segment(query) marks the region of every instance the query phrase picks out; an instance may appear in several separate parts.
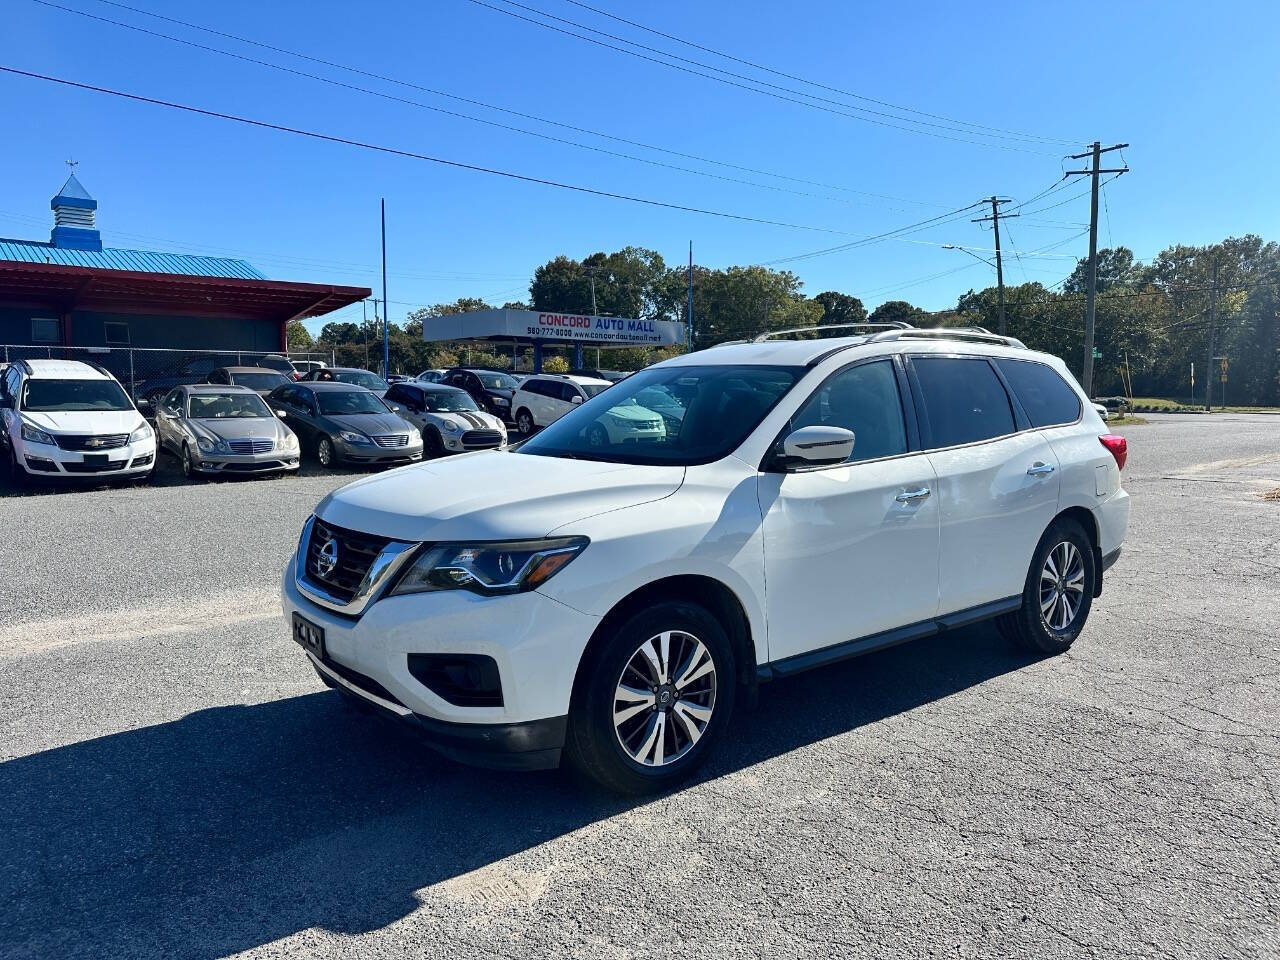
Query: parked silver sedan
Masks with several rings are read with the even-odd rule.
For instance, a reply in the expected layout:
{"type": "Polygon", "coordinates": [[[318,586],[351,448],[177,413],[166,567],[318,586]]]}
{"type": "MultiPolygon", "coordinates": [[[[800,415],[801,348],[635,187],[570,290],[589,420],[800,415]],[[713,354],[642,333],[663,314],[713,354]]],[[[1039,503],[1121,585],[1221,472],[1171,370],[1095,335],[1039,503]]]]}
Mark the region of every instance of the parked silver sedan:
{"type": "Polygon", "coordinates": [[[289,427],[280,421],[257,393],[245,386],[213,384],[195,384],[176,387],[156,405],[156,431],[159,444],[179,458],[185,476],[271,473],[297,470],[300,462],[300,449],[297,437],[289,427]]]}

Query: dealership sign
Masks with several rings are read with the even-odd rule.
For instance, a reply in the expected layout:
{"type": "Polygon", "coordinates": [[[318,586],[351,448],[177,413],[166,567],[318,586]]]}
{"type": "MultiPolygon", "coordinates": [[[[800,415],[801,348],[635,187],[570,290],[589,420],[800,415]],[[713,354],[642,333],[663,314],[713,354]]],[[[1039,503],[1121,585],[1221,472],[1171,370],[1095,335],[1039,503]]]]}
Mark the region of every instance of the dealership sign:
{"type": "Polygon", "coordinates": [[[423,322],[423,336],[426,341],[450,341],[476,339],[559,341],[592,344],[636,345],[659,346],[685,342],[685,325],[681,322],[581,315],[566,313],[501,309],[493,309],[466,313],[425,318],[423,322]]]}

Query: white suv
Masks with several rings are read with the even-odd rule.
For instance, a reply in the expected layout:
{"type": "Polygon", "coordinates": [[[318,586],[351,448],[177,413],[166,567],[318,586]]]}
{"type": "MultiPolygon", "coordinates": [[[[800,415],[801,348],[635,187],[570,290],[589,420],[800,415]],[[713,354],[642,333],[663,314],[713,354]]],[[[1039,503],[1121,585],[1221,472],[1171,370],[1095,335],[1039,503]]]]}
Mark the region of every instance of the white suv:
{"type": "Polygon", "coordinates": [[[531,434],[537,428],[547,426],[574,408],[612,385],[609,381],[567,375],[533,374],[524,378],[514,392],[512,399],[512,409],[517,427],[525,435],[531,434]]]}
{"type": "Polygon", "coordinates": [[[770,679],[990,618],[1007,637],[1042,655],[1065,651],[1079,635],[1126,533],[1130,501],[1119,481],[1127,444],[1109,433],[1061,361],[984,332],[892,329],[849,338],[727,345],[666,361],[636,374],[579,406],[506,456],[464,455],[361,480],[326,496],[307,523],[283,579],[284,615],[323,681],[357,701],[413,722],[445,753],[483,764],[527,768],[571,764],[618,791],[652,790],[690,773],[725,730],[736,696],[770,679]],[[590,442],[592,426],[641,392],[661,394],[673,425],[658,442],[590,442]]]}
{"type": "Polygon", "coordinates": [[[10,466],[12,476],[129,478],[134,479],[149,477],[155,465],[155,434],[116,379],[99,365],[77,361],[36,359],[11,362],[0,379],[0,416],[4,424],[0,434],[0,446],[10,466]]]}

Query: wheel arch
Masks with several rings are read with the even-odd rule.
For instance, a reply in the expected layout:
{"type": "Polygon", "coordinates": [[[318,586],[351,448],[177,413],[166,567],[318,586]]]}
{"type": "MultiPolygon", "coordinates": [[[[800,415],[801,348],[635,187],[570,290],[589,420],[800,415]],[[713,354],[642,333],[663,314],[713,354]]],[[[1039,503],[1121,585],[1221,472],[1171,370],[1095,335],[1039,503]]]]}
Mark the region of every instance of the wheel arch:
{"type": "Polygon", "coordinates": [[[738,683],[753,690],[757,682],[756,652],[750,624],[745,608],[736,593],[721,580],[701,574],[679,574],[646,583],[620,599],[598,623],[579,660],[573,684],[573,699],[578,699],[580,688],[588,676],[588,668],[603,640],[638,612],[659,602],[682,601],[698,605],[708,610],[724,627],[734,652],[738,683]]]}
{"type": "Polygon", "coordinates": [[[1084,531],[1089,540],[1093,555],[1095,576],[1094,574],[1093,596],[1100,596],[1102,589],[1102,557],[1100,545],[1100,535],[1097,519],[1091,510],[1083,506],[1075,505],[1062,510],[1054,517],[1054,523],[1064,520],[1072,520],[1079,524],[1084,531]]]}

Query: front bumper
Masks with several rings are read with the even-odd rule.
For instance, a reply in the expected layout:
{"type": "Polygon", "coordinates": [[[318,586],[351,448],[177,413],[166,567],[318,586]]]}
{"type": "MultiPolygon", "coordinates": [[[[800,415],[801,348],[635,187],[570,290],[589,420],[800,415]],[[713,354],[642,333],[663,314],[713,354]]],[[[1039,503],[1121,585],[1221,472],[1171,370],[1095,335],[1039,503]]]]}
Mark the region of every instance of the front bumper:
{"type": "Polygon", "coordinates": [[[260,454],[237,455],[201,452],[199,460],[192,465],[201,474],[229,475],[234,474],[248,474],[248,475],[298,470],[300,462],[300,450],[277,449],[260,454]]]}
{"type": "Polygon", "coordinates": [[[340,460],[349,464],[402,465],[421,461],[423,454],[423,446],[421,440],[409,443],[402,447],[382,447],[375,444],[353,444],[338,438],[335,442],[335,450],[340,460]]]}
{"type": "Polygon", "coordinates": [[[579,612],[537,592],[486,598],[461,590],[374,599],[359,618],[348,617],[317,604],[298,588],[292,558],[283,573],[282,602],[287,625],[295,612],[325,630],[325,660],[321,663],[311,651],[304,653],[326,683],[378,710],[413,724],[426,733],[428,744],[452,757],[488,766],[535,768],[557,765],[577,666],[599,619],[579,612]],[[487,656],[496,664],[501,684],[501,706],[462,706],[448,701],[417,679],[409,669],[409,654],[465,654],[487,656]]]}
{"type": "Polygon", "coordinates": [[[151,472],[155,465],[156,445],[154,437],[101,452],[67,450],[47,444],[24,442],[18,447],[16,460],[29,475],[38,477],[85,478],[135,477],[151,472]]]}

